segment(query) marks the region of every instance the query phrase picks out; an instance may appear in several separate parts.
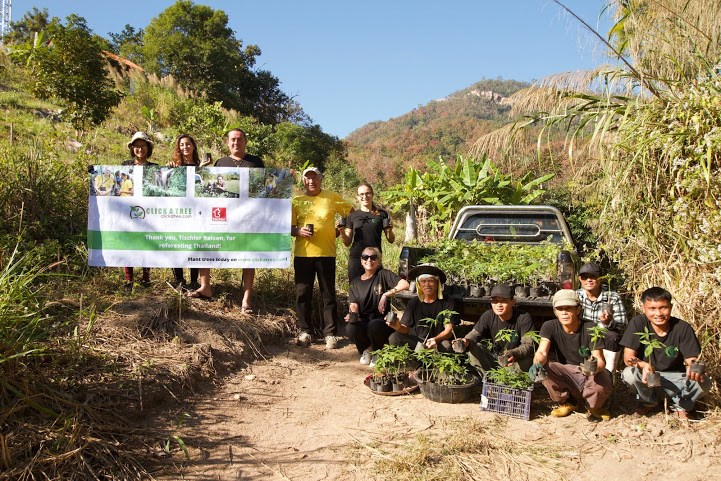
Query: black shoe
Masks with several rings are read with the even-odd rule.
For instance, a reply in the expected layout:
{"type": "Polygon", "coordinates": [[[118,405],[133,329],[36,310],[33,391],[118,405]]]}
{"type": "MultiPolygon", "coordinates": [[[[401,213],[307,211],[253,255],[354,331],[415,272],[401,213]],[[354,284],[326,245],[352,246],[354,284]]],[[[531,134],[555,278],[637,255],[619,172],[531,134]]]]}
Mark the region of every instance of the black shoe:
{"type": "Polygon", "coordinates": [[[149,288],[151,286],[151,282],[148,280],[146,281],[142,281],[139,285],[145,288],[149,288]]]}
{"type": "Polygon", "coordinates": [[[199,289],[200,288],[200,284],[197,282],[191,282],[187,288],[190,291],[195,291],[199,289]]]}
{"type": "Polygon", "coordinates": [[[131,281],[129,281],[124,284],[124,289],[127,291],[132,291],[133,286],[133,282],[131,281]]]}

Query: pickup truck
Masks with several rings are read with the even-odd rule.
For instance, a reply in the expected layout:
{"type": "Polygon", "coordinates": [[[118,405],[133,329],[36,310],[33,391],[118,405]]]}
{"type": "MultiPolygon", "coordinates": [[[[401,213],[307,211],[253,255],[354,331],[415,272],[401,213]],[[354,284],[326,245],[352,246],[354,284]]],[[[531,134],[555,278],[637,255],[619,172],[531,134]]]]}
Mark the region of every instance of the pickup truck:
{"type": "MultiPolygon", "coordinates": [[[[484,244],[503,243],[511,245],[541,245],[545,242],[559,246],[556,262],[556,274],[554,279],[538,283],[535,287],[516,285],[516,306],[530,314],[537,324],[554,317],[551,301],[552,295],[559,289],[575,289],[579,286],[577,273],[580,263],[569,228],[562,214],[557,208],[550,206],[515,205],[491,206],[472,205],[462,208],[451,227],[449,238],[476,244],[476,248],[483,249],[484,244]]],[[[444,287],[444,296],[454,299],[456,308],[463,320],[475,322],[482,312],[490,308],[490,290],[494,279],[489,279],[482,285],[468,285],[458,282],[457,272],[446,272],[449,280],[444,287]]],[[[434,248],[403,246],[400,254],[399,275],[404,278],[412,267],[422,263],[422,259],[433,262],[434,248]]],[[[398,300],[404,305],[416,294],[412,283],[412,290],[398,293],[398,300]]]]}

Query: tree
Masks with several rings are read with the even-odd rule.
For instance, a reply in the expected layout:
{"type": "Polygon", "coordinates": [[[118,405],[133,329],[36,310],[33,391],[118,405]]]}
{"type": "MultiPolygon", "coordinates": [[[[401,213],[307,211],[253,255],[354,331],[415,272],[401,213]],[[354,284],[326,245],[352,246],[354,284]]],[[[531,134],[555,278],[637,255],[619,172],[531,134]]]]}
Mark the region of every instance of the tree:
{"type": "Polygon", "coordinates": [[[221,10],[216,10],[204,5],[195,5],[191,0],[179,0],[151,20],[145,31],[142,49],[143,67],[148,71],[162,76],[171,75],[185,88],[205,93],[210,101],[221,101],[226,109],[235,109],[242,115],[257,117],[263,123],[277,124],[289,99],[279,88],[279,80],[266,71],[253,71],[256,59],[261,53],[257,45],[250,45],[244,48],[242,43],[228,26],[228,16],[221,10]]]}
{"type": "Polygon", "coordinates": [[[273,156],[281,166],[298,168],[307,161],[318,168],[322,169],[326,166],[328,161],[334,158],[345,158],[346,152],[345,144],[336,137],[323,132],[319,125],[305,126],[285,122],[278,125],[274,135],[277,145],[273,156]]]}
{"type": "Polygon", "coordinates": [[[64,114],[76,129],[83,129],[90,125],[97,125],[107,118],[113,108],[119,103],[121,96],[108,77],[107,63],[102,53],[100,45],[87,26],[84,18],[73,15],[69,15],[64,26],[57,17],[47,26],[47,33],[50,43],[37,47],[29,61],[31,85],[33,93],[41,98],[56,98],[66,107],[64,114]]]}
{"type": "Polygon", "coordinates": [[[32,43],[35,34],[40,32],[46,29],[49,23],[49,16],[48,9],[44,7],[42,11],[33,6],[33,10],[26,12],[24,16],[17,22],[11,22],[9,33],[3,38],[3,42],[8,45],[15,45],[32,43]]]}
{"type": "Polygon", "coordinates": [[[119,33],[109,33],[110,41],[110,51],[118,55],[135,63],[140,63],[142,59],[142,49],[144,32],[142,28],[137,30],[128,24],[126,24],[123,30],[119,33]]]}

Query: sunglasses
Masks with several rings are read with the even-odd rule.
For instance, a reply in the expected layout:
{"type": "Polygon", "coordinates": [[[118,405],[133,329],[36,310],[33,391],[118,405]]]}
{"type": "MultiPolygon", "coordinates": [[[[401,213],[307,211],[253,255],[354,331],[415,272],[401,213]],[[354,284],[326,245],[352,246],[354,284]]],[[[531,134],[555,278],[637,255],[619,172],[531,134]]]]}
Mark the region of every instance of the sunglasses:
{"type": "Polygon", "coordinates": [[[378,259],[378,255],[377,254],[373,254],[371,255],[361,255],[361,259],[365,261],[369,260],[375,261],[378,259]]]}

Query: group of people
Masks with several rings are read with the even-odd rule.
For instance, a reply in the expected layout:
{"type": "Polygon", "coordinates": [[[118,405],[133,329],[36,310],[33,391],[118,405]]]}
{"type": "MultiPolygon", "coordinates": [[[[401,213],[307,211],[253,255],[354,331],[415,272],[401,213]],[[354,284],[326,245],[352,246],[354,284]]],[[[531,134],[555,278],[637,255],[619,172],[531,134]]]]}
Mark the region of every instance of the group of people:
{"type": "MultiPolygon", "coordinates": [[[[461,351],[467,352],[469,363],[482,374],[501,365],[520,371],[527,371],[532,381],[542,381],[552,400],[560,404],[550,414],[555,417],[565,417],[575,411],[586,410],[595,418],[605,420],[611,417],[605,405],[613,387],[612,374],[616,370],[617,354],[622,351],[624,367],[621,377],[637,396],[638,404],[633,411],[646,415],[667,397],[671,409],[681,420],[686,420],[696,401],[711,388],[711,379],[690,369],[700,354],[700,344],[691,326],[684,321],[671,316],[672,302],[671,294],[663,288],[653,286],[641,294],[642,313],[634,317],[627,326],[625,310],[620,295],[602,287],[600,269],[595,263],[588,263],[581,266],[579,278],[582,288],[577,290],[563,289],[554,294],[552,303],[556,319],[544,322],[540,329],[540,344],[534,349],[533,337],[527,334],[534,328],[531,316],[515,307],[514,290],[507,284],[496,285],[491,291],[491,309],[482,314],[472,330],[458,342],[461,351]],[[662,349],[646,350],[641,333],[659,342],[662,349]],[[580,366],[588,357],[596,360],[596,372],[584,372],[580,366]],[[648,374],[659,371],[661,378],[660,387],[649,387],[648,374]],[[501,340],[498,333],[509,329],[515,333],[501,340]],[[601,336],[593,337],[593,325],[602,327],[601,336]]],[[[453,318],[445,325],[437,324],[431,332],[418,327],[418,320],[433,316],[446,306],[439,305],[442,294],[443,272],[432,266],[421,266],[408,274],[410,279],[416,278],[420,298],[410,301],[399,324],[406,326],[391,336],[391,344],[398,344],[392,337],[412,332],[411,344],[425,340],[425,347],[450,352],[453,318]]]]}
{"type": "MultiPolygon", "coordinates": [[[[556,319],[542,323],[538,348],[529,334],[534,328],[531,316],[516,307],[512,286],[500,283],[491,291],[491,309],[482,314],[471,331],[453,344],[454,328],[460,321],[452,300],[442,296],[446,275],[433,264],[414,267],[405,279],[382,267],[382,237],[394,242],[393,225],[388,213],[375,204],[373,187],[365,182],[357,187],[358,209],[354,208],[337,193],[322,188],[323,176],[317,167],[307,167],[301,176],[304,192],[293,199],[291,234],[294,238],[294,278],[299,346],[310,345],[314,331],[311,320],[314,283],[318,280],[322,306],[320,328],[327,349],[337,348],[338,315],[335,284],[337,237],[348,247],[349,311],[345,318],[345,333],[358,350],[361,364],[374,365],[372,353],[387,344],[439,350],[443,352],[467,352],[469,363],[481,373],[502,365],[527,372],[533,381],[541,381],[558,406],[550,414],[559,418],[585,408],[598,420],[611,417],[604,405],[613,388],[612,375],[621,357],[624,367],[621,378],[633,389],[638,400],[637,413],[647,413],[666,397],[680,419],[687,419],[696,401],[710,389],[710,378],[690,371],[690,365],[700,354],[700,344],[690,324],[671,316],[672,294],[657,286],[641,293],[642,312],[628,323],[621,296],[603,287],[601,271],[595,263],[586,263],[579,269],[580,290],[561,289],[553,295],[552,303],[556,319]],[[417,295],[410,299],[400,319],[391,309],[391,300],[398,292],[410,289],[413,281],[417,295]],[[646,350],[639,332],[656,341],[666,348],[646,350]],[[596,372],[584,372],[579,366],[588,358],[596,359],[596,372]],[[648,374],[660,371],[661,387],[648,387],[648,374]],[[592,326],[604,327],[602,337],[592,335],[592,326]],[[504,340],[498,340],[499,331],[516,333],[504,340]]],[[[247,138],[241,129],[232,129],[226,137],[230,155],[215,162],[218,167],[265,167],[261,158],[246,153],[247,138]]],[[[196,142],[189,134],[177,137],[170,166],[201,166],[196,142]]],[[[122,165],[157,165],[149,162],[154,146],[147,134],[138,131],[127,145],[133,158],[122,165]]],[[[211,299],[210,268],[192,269],[188,297],[211,299]]],[[[251,294],[256,270],[243,268],[243,312],[251,312],[251,294]]],[[[175,268],[177,284],[185,285],[182,268],[175,268]]],[[[132,285],[133,268],[125,268],[126,281],[132,285]]],[[[143,268],[143,283],[149,282],[149,269],[143,268]]],[[[132,196],[132,184],[121,184],[132,196]]]]}
{"type": "MultiPolygon", "coordinates": [[[[259,157],[246,153],[247,139],[243,130],[235,128],[227,133],[226,142],[231,155],[218,159],[213,166],[220,167],[264,167],[264,163],[259,157]]],[[[186,282],[182,268],[173,268],[177,289],[187,289],[187,296],[192,298],[211,299],[212,295],[210,280],[210,268],[190,268],[190,283],[186,282]]],[[[172,157],[167,166],[172,167],[197,167],[208,165],[212,160],[207,163],[201,163],[196,141],[190,134],[181,134],[175,139],[172,157]]],[[[145,132],[136,132],[127,145],[132,158],[121,163],[121,165],[151,166],[159,165],[148,160],[152,155],[154,143],[145,132]]],[[[251,297],[255,274],[255,269],[243,269],[242,277],[243,283],[243,297],[241,309],[243,313],[252,313],[251,297]]],[[[127,289],[133,287],[133,267],[124,268],[127,289]]],[[[142,280],[141,285],[150,285],[149,268],[143,267],[142,272],[142,280]]],[[[217,182],[212,187],[217,190],[225,190],[222,177],[218,176],[217,182]]],[[[132,183],[130,183],[130,191],[128,195],[132,195],[132,183]]]]}

